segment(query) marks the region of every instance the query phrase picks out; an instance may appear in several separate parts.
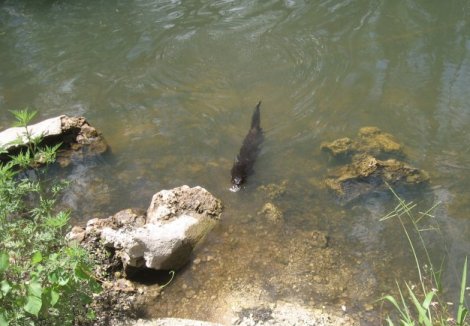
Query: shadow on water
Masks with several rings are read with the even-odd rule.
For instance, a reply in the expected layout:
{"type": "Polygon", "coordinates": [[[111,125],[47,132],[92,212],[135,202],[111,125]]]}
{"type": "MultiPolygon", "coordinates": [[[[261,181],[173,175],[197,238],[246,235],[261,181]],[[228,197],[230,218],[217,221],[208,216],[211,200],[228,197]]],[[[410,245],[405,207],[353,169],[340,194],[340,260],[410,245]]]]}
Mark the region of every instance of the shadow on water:
{"type": "Polygon", "coordinates": [[[126,271],[126,275],[129,280],[136,282],[139,284],[150,286],[151,285],[156,285],[161,286],[166,284],[170,284],[173,278],[173,273],[170,271],[162,271],[164,270],[159,271],[151,269],[147,269],[127,267],[129,268],[126,271]]]}

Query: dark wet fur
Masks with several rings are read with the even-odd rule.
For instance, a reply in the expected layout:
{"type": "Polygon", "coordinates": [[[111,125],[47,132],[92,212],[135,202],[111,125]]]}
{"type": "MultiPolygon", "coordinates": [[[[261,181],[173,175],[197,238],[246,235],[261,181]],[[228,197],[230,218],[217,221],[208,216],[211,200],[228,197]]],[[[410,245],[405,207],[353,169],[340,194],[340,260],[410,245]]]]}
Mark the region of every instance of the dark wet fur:
{"type": "Polygon", "coordinates": [[[243,142],[242,146],[235,162],[231,170],[231,180],[234,187],[241,186],[246,180],[249,175],[253,173],[253,167],[260,148],[260,146],[263,140],[263,134],[262,129],[260,126],[260,110],[261,100],[257,105],[253,113],[251,125],[250,129],[243,142]]]}

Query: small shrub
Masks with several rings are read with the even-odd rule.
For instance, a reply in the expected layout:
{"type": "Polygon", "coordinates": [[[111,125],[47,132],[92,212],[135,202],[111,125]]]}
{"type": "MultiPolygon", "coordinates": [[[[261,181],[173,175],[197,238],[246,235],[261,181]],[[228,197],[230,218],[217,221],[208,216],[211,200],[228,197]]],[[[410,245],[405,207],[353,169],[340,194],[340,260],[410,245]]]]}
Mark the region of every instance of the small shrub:
{"type": "Polygon", "coordinates": [[[35,114],[25,110],[13,111],[18,126],[25,127],[24,137],[27,141],[25,150],[14,156],[7,163],[0,163],[0,252],[0,326],[9,325],[71,325],[93,319],[94,313],[86,307],[91,301],[91,295],[99,290],[99,285],[94,279],[91,272],[93,264],[84,249],[66,243],[64,236],[70,216],[68,212],[56,211],[55,204],[66,183],[45,181],[43,176],[45,169],[38,166],[53,163],[58,146],[52,147],[41,147],[41,139],[32,137],[27,127],[35,114]]]}

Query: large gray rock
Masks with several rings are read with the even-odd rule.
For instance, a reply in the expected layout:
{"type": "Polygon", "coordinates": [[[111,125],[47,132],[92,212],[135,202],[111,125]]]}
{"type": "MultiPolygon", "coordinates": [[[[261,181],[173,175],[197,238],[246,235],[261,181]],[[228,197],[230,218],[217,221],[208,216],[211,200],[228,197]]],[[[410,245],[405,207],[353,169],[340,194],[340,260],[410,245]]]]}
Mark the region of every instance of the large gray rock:
{"type": "Polygon", "coordinates": [[[190,188],[187,185],[169,190],[163,190],[154,195],[147,212],[146,223],[142,226],[128,224],[121,228],[104,227],[101,231],[101,238],[107,246],[117,249],[117,253],[122,260],[125,267],[145,267],[158,270],[176,270],[186,264],[194,247],[200,242],[215,225],[220,216],[222,209],[221,202],[203,188],[199,187],[190,188]]]}

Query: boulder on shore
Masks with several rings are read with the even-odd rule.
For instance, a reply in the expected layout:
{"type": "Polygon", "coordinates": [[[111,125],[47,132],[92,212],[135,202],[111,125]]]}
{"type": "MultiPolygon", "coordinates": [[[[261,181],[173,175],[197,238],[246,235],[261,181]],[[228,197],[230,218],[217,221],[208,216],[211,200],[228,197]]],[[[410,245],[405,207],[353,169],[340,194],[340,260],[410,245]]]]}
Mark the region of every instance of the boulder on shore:
{"type": "Polygon", "coordinates": [[[69,163],[71,154],[69,152],[83,152],[87,155],[102,154],[108,149],[106,142],[100,133],[86,121],[85,117],[70,117],[66,115],[62,115],[25,127],[18,127],[10,128],[0,132],[0,147],[8,153],[0,155],[0,160],[8,160],[10,155],[15,154],[26,148],[31,140],[37,138],[42,138],[41,144],[46,145],[54,145],[61,144],[61,149],[67,150],[68,154],[59,153],[58,160],[61,165],[65,165],[69,163]]]}
{"type": "Polygon", "coordinates": [[[98,235],[106,247],[114,249],[117,257],[121,259],[124,267],[149,268],[157,270],[178,270],[187,263],[194,248],[208,233],[216,224],[220,217],[222,210],[221,202],[206,190],[199,186],[191,188],[185,185],[171,190],[163,190],[155,194],[146,213],[142,213],[134,210],[124,210],[107,219],[93,219],[88,221],[86,230],[74,228],[74,232],[68,235],[69,239],[86,241],[87,235],[98,235]]]}

